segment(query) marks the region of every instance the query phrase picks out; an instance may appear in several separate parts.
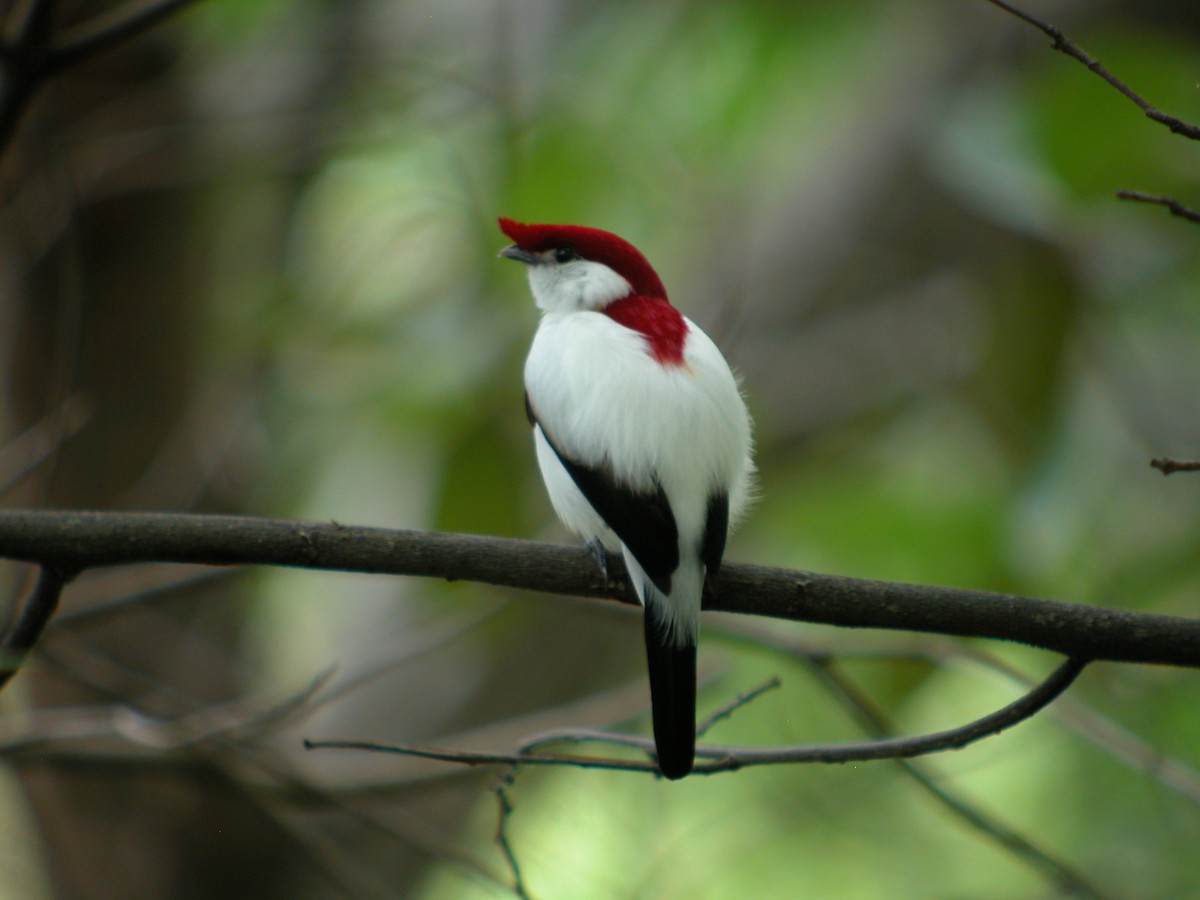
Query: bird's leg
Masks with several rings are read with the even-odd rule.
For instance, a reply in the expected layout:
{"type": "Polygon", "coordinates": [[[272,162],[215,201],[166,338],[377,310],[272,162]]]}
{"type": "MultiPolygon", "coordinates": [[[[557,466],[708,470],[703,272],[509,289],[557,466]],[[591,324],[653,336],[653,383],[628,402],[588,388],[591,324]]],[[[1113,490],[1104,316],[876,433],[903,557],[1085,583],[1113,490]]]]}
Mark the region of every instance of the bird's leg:
{"type": "Polygon", "coordinates": [[[607,554],[603,543],[598,536],[594,535],[586,540],[585,545],[595,562],[604,582],[605,589],[607,590],[609,586],[609,576],[607,562],[607,554]]]}

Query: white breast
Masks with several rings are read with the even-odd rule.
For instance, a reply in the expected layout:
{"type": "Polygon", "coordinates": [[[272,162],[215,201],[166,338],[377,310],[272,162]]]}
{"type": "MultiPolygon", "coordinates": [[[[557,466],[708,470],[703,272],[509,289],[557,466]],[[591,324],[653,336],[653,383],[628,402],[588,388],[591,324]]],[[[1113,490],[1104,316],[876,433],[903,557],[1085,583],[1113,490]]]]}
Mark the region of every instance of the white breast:
{"type": "Polygon", "coordinates": [[[679,520],[703,522],[708,496],[716,489],[728,493],[732,518],[745,507],[751,471],[749,416],[727,363],[711,340],[689,320],[683,365],[662,365],[648,352],[646,338],[597,312],[546,313],[535,336],[525,367],[526,388],[537,417],[563,452],[583,464],[608,467],[618,479],[636,489],[651,488],[656,478],[662,485],[679,520]]]}

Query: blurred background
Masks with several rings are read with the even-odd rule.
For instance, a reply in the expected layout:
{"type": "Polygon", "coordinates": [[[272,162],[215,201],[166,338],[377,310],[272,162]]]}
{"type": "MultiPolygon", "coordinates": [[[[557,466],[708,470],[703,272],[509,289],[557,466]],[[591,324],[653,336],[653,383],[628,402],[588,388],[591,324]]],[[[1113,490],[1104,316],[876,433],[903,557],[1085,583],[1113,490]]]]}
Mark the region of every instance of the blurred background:
{"type": "MultiPolygon", "coordinates": [[[[0,161],[0,487],[4,506],[228,512],[565,540],[541,489],[521,404],[521,364],[537,318],[519,267],[500,260],[496,216],[591,225],[618,232],[648,253],[678,306],[710,332],[740,374],[757,426],[761,497],[726,558],[856,576],[1000,590],[1174,615],[1200,615],[1200,481],[1152,471],[1152,456],[1200,457],[1200,229],[1157,208],[1116,201],[1116,189],[1148,190],[1200,206],[1200,146],[1168,132],[1026,25],[982,1],[860,0],[854,3],[582,2],[575,0],[199,0],[157,28],[58,77],[36,97],[0,161]]],[[[353,752],[303,750],[302,738],[364,739],[501,751],[550,726],[649,728],[639,617],[613,605],[416,579],[148,565],[87,574],[73,586],[32,662],[0,697],[0,894],[6,897],[512,897],[514,875],[498,843],[497,773],[353,752]]],[[[1051,711],[969,750],[912,763],[761,769],[670,784],[615,772],[523,770],[512,776],[505,833],[532,897],[1190,897],[1200,882],[1200,688],[1195,671],[1097,664],[1051,711]]],[[[1058,661],[1029,648],[711,616],[702,634],[700,716],[776,674],[783,683],[712,730],[712,742],[769,745],[946,729],[1006,703],[1058,661]]],[[[1165,112],[1200,121],[1200,9],[1193,0],[1088,3],[1026,0],[1165,112]]],[[[61,32],[116,4],[60,0],[61,32]]],[[[28,569],[4,563],[0,587],[10,609],[30,586],[28,569]]],[[[9,37],[29,4],[0,2],[9,37]]]]}

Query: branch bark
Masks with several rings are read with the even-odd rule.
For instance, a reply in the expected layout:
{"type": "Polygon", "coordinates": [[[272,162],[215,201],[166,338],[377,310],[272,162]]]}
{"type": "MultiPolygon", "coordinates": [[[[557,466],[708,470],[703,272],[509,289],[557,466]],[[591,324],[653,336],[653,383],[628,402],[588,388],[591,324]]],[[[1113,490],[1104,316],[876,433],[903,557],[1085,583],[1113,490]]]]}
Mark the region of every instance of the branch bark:
{"type": "MultiPolygon", "coordinates": [[[[66,571],[143,562],[172,562],[217,565],[269,565],[467,580],[533,591],[635,602],[619,558],[611,556],[607,583],[586,548],[492,537],[242,517],[160,513],[115,513],[0,510],[0,557],[28,561],[66,571]]],[[[1022,642],[1079,659],[1200,667],[1200,619],[1101,608],[1078,604],[981,591],[886,582],[732,563],[724,565],[707,609],[842,626],[915,631],[1022,642]]]]}

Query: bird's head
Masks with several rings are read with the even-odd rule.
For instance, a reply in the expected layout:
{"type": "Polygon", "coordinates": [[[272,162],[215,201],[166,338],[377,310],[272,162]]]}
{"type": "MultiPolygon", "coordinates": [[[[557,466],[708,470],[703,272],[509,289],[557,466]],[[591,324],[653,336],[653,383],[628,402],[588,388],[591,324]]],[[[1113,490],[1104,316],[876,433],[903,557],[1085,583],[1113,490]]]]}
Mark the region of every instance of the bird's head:
{"type": "Polygon", "coordinates": [[[666,291],[656,273],[644,256],[631,244],[614,234],[597,229],[570,225],[525,224],[501,217],[499,224],[501,229],[514,243],[500,251],[501,256],[522,262],[528,266],[531,289],[538,307],[548,312],[566,312],[584,310],[601,310],[616,300],[633,295],[667,300],[666,291]]]}

